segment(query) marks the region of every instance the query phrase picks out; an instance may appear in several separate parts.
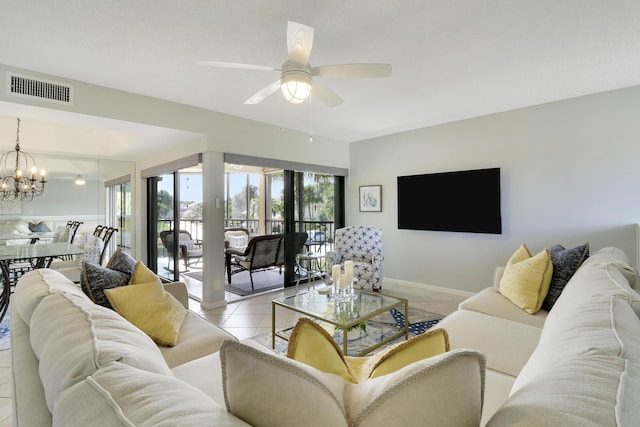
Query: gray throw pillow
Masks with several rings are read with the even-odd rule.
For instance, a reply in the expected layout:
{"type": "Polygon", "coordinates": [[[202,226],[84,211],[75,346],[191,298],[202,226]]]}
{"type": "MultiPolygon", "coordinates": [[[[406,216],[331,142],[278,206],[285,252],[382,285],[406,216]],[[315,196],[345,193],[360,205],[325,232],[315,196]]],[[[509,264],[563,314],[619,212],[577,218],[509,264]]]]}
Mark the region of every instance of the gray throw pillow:
{"type": "Polygon", "coordinates": [[[115,270],[97,265],[83,260],[80,281],[81,288],[90,299],[95,303],[110,309],[113,309],[104,292],[104,290],[128,285],[131,276],[125,273],[115,270]]]}
{"type": "Polygon", "coordinates": [[[553,270],[551,281],[548,293],[542,305],[542,309],[550,311],[562,292],[567,283],[580,266],[589,256],[589,243],[569,249],[565,249],[562,245],[555,245],[549,249],[553,270]]]}
{"type": "Polygon", "coordinates": [[[30,231],[33,232],[50,232],[51,230],[46,224],[46,223],[42,221],[43,222],[29,222],[28,225],[30,231]]]}
{"type": "Polygon", "coordinates": [[[128,274],[130,277],[133,273],[134,269],[137,262],[132,256],[125,252],[119,247],[114,254],[110,258],[106,266],[107,268],[128,274]]]}

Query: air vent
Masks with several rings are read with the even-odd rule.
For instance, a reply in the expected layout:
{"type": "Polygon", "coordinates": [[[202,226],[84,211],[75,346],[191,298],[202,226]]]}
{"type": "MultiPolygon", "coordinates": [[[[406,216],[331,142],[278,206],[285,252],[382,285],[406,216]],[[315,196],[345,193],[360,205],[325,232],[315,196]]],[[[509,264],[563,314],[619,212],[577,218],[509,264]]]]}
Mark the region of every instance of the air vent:
{"type": "Polygon", "coordinates": [[[63,83],[20,75],[8,72],[7,77],[8,94],[23,97],[34,98],[69,105],[73,105],[73,86],[63,83]]]}

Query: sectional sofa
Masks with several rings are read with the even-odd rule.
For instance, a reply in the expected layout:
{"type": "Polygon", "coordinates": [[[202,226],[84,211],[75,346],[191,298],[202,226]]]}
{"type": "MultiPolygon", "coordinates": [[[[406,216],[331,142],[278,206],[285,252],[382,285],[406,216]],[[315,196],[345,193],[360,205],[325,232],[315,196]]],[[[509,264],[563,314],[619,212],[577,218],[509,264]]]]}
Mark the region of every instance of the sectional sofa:
{"type": "Polygon", "coordinates": [[[640,320],[640,296],[634,288],[638,285],[638,276],[625,253],[615,247],[605,247],[591,254],[571,276],[550,311],[542,309],[530,315],[499,291],[503,268],[497,269],[493,287],[487,288],[461,303],[458,310],[441,321],[438,326],[448,330],[451,348],[474,348],[486,355],[486,379],[483,411],[481,424],[491,426],[633,426],[640,425],[640,320]]]}
{"type": "MultiPolygon", "coordinates": [[[[604,248],[593,253],[572,276],[550,310],[530,314],[502,294],[500,273],[492,286],[463,302],[458,310],[439,323],[448,333],[451,351],[415,362],[386,375],[360,384],[348,384],[342,379],[288,358],[254,342],[237,342],[234,337],[188,311],[174,347],[159,345],[113,310],[94,304],[80,288],[54,270],[36,270],[21,278],[12,297],[11,312],[15,426],[111,426],[128,425],[153,426],[248,425],[281,426],[478,425],[501,426],[640,426],[640,319],[640,297],[633,288],[639,280],[626,255],[616,248],[604,248]]],[[[186,288],[178,282],[164,287],[186,306],[186,288]]]]}

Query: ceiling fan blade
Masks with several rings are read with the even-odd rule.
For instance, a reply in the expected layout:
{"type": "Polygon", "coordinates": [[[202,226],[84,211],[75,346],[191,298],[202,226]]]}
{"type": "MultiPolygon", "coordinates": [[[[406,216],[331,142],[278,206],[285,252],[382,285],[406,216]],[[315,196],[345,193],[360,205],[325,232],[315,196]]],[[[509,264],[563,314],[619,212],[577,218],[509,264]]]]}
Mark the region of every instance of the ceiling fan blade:
{"type": "Polygon", "coordinates": [[[196,61],[196,64],[206,66],[237,69],[253,70],[262,71],[280,71],[282,70],[273,67],[257,65],[226,62],[212,61],[196,61]]]}
{"type": "Polygon", "coordinates": [[[313,76],[321,77],[342,78],[385,78],[391,76],[391,64],[371,63],[356,63],[354,64],[342,64],[321,66],[312,68],[311,72],[313,76]]]}
{"type": "Polygon", "coordinates": [[[262,101],[269,96],[275,92],[280,88],[280,80],[276,80],[253,95],[243,103],[246,104],[256,104],[262,101]]]}
{"type": "Polygon", "coordinates": [[[343,101],[342,98],[322,83],[313,80],[312,87],[312,97],[318,100],[324,104],[330,107],[334,107],[344,102],[343,101]]]}
{"type": "Polygon", "coordinates": [[[287,32],[287,47],[289,60],[303,65],[308,63],[312,48],[314,32],[313,28],[302,24],[291,21],[288,21],[287,32]]]}

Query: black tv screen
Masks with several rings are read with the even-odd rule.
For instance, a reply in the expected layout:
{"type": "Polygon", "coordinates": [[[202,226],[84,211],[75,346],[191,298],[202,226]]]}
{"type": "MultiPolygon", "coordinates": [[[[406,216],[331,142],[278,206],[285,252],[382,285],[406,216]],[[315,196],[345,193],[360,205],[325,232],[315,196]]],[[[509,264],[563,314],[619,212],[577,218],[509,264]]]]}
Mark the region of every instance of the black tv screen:
{"type": "Polygon", "coordinates": [[[404,229],[481,233],[502,234],[501,217],[500,168],[484,169],[402,176],[397,177],[398,203],[398,229],[404,229]]]}

